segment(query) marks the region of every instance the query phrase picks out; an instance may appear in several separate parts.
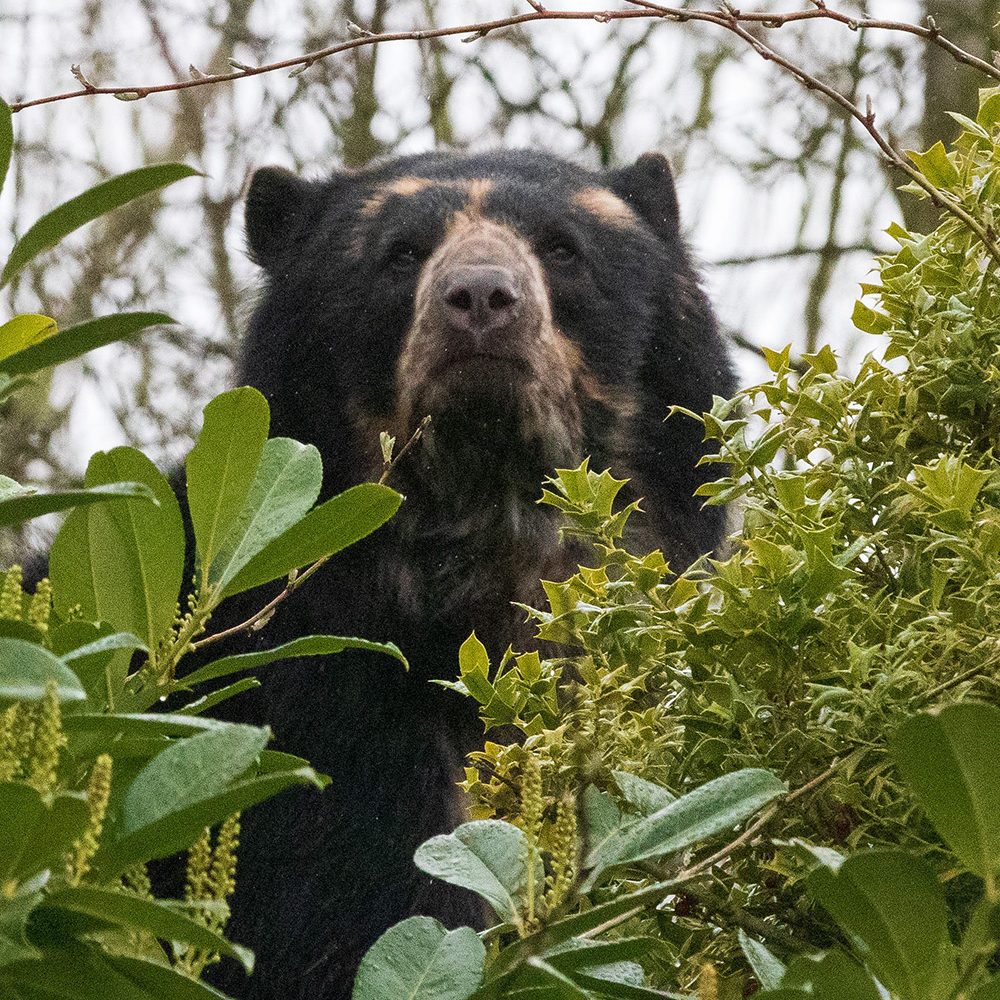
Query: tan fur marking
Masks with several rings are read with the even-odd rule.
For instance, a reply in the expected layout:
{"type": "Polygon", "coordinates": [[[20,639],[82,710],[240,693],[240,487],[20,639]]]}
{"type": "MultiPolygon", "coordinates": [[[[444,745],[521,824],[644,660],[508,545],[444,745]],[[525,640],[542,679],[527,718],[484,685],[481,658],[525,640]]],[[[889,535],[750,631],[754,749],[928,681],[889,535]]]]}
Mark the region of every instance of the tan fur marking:
{"type": "Polygon", "coordinates": [[[636,224],[636,216],[632,209],[620,198],[612,192],[604,188],[596,187],[588,187],[574,194],[572,198],[573,202],[605,223],[618,228],[629,228],[636,224]]]}
{"type": "Polygon", "coordinates": [[[471,214],[480,214],[482,210],[486,198],[494,186],[492,181],[488,179],[476,179],[469,181],[467,186],[468,194],[468,203],[466,211],[471,214]]]}
{"type": "Polygon", "coordinates": [[[427,178],[412,176],[405,176],[379,186],[366,200],[362,208],[362,215],[370,217],[378,213],[392,195],[411,196],[431,186],[434,182],[427,178]]]}

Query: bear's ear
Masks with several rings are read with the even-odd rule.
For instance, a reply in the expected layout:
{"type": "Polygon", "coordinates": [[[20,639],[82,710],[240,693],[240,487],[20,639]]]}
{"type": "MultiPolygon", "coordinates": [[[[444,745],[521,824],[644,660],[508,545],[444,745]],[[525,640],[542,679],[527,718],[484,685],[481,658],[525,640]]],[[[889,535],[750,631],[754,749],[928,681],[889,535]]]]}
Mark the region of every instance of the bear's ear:
{"type": "Polygon", "coordinates": [[[676,240],[679,234],[679,210],[672,172],[668,161],[662,154],[651,152],[640,155],[634,164],[610,173],[609,184],[610,188],[642,217],[659,237],[667,241],[676,240]]]}
{"type": "Polygon", "coordinates": [[[273,264],[282,250],[289,242],[304,216],[312,185],[284,168],[271,166],[258,169],[253,175],[246,198],[245,225],[248,244],[253,261],[266,268],[273,264]]]}

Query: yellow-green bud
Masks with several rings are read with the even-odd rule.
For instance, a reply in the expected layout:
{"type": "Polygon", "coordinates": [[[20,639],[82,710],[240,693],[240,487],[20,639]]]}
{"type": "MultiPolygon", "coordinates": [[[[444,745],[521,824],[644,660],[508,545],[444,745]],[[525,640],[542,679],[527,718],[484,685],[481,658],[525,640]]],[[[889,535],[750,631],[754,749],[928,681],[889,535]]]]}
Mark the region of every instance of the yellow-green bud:
{"type": "Polygon", "coordinates": [[[20,565],[12,565],[4,575],[2,587],[0,587],[0,619],[21,620],[23,608],[22,571],[20,565]]]}

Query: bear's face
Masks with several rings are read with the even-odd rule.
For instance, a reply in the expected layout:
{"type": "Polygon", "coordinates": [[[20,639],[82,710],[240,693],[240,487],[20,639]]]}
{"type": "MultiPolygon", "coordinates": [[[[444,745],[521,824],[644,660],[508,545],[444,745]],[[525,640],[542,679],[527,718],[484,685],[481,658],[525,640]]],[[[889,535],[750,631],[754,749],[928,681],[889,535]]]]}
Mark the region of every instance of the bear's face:
{"type": "Polygon", "coordinates": [[[474,496],[507,497],[532,508],[545,474],[591,454],[594,466],[636,479],[643,494],[649,461],[694,464],[700,451],[694,423],[664,436],[662,422],[672,403],[702,409],[729,387],[728,365],[709,307],[700,292],[680,237],[673,181],[664,158],[650,153],[625,169],[601,175],[538,152],[508,151],[473,155],[423,154],[311,183],[272,167],[257,172],[248,197],[247,230],[251,253],[266,271],[267,285],[251,326],[243,376],[270,396],[276,430],[316,443],[335,470],[329,485],[338,488],[381,469],[377,432],[389,429],[401,446],[426,414],[433,420],[418,454],[399,472],[412,498],[415,479],[439,502],[447,496],[452,520],[474,496]]]}

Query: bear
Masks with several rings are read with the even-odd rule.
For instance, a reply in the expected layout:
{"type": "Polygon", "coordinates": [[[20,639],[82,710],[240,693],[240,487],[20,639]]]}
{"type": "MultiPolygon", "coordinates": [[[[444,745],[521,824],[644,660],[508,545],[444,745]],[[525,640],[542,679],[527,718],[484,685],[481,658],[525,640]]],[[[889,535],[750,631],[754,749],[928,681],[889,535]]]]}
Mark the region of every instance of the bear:
{"type": "MultiPolygon", "coordinates": [[[[726,344],[682,236],[674,181],[666,158],[653,152],[620,169],[598,172],[539,151],[505,150],[470,154],[436,152],[406,156],[314,181],[268,166],[254,173],[246,200],[246,234],[250,255],[263,271],[263,286],[242,347],[237,379],[264,392],[272,411],[272,432],[315,444],[323,454],[325,496],[379,475],[384,463],[378,435],[385,429],[402,445],[428,415],[424,436],[394,467],[390,483],[407,498],[389,524],[336,559],[291,598],[248,648],[318,632],[396,641],[410,659],[409,672],[383,658],[357,653],[291,664],[264,677],[262,688],[235,699],[230,718],[272,725],[277,748],[306,758],[333,779],[326,792],[291,790],[245,814],[229,935],[257,952],[256,972],[248,979],[229,961],[213,970],[214,983],[243,1000],[347,1000],[363,953],[389,926],[413,914],[429,914],[451,927],[484,921],[476,896],[428,879],[412,863],[417,845],[462,823],[461,767],[484,736],[472,702],[429,681],[456,676],[458,646],[474,629],[493,655],[532,640],[517,602],[541,606],[540,579],[561,579],[573,572],[582,553],[560,540],[558,513],[537,503],[545,477],[590,455],[592,466],[629,479],[627,499],[644,498],[632,544],[661,548],[675,568],[717,548],[725,534],[723,510],[702,507],[694,492],[710,475],[696,464],[704,449],[698,422],[667,413],[673,404],[700,412],[734,388],[726,344]]],[[[267,601],[252,595],[228,613],[235,622],[267,601]]]]}

